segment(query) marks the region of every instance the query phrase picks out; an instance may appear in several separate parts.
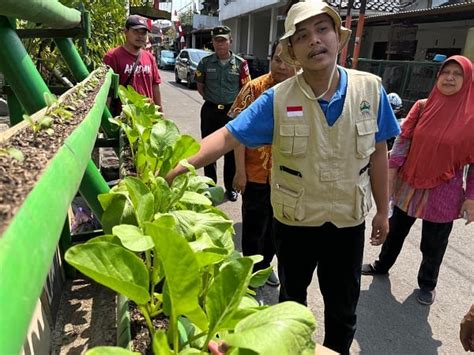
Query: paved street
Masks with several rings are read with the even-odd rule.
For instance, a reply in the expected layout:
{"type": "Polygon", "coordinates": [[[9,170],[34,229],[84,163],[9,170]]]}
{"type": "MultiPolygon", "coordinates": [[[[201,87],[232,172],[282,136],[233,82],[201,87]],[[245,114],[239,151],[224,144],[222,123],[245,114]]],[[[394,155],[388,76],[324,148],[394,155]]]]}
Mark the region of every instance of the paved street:
{"type": "MultiPolygon", "coordinates": [[[[358,328],[352,348],[352,353],[374,354],[462,354],[463,350],[458,338],[460,320],[474,300],[474,270],[472,261],[474,253],[474,225],[465,226],[461,219],[455,223],[439,277],[436,300],[432,307],[419,305],[416,300],[417,274],[421,258],[419,250],[421,224],[417,222],[408,237],[403,250],[389,277],[363,277],[361,293],[358,310],[358,328]]],[[[175,84],[173,71],[161,71],[162,81],[161,89],[165,114],[167,118],[176,122],[182,132],[200,139],[200,107],[203,101],[197,91],[188,89],[184,84],[175,84]]],[[[319,324],[316,336],[317,342],[322,342],[324,337],[324,320],[322,300],[315,277],[309,293],[309,305],[319,324]]],[[[240,249],[240,233],[241,219],[239,202],[225,202],[220,207],[234,220],[237,233],[236,244],[240,249]]],[[[368,241],[369,227],[364,258],[364,262],[371,262],[377,257],[380,247],[371,247],[368,241]]],[[[277,302],[277,289],[266,286],[265,292],[268,304],[277,302]]],[[[222,169],[222,159],[218,164],[222,169]]]]}

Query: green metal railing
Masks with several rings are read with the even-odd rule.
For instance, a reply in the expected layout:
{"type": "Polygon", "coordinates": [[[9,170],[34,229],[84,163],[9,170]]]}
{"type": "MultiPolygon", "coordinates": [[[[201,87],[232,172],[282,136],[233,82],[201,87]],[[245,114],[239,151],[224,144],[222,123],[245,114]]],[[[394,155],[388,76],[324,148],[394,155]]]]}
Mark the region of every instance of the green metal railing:
{"type": "Polygon", "coordinates": [[[68,209],[83,179],[83,175],[90,161],[90,157],[96,138],[109,89],[111,72],[109,72],[105,82],[96,97],[95,104],[83,121],[66,140],[23,203],[19,210],[0,239],[0,278],[2,286],[0,292],[0,342],[3,354],[18,354],[23,344],[35,306],[44,284],[63,228],[68,209]]]}
{"type": "MultiPolygon", "coordinates": [[[[67,212],[72,200],[79,190],[94,213],[100,218],[103,211],[97,199],[98,194],[111,191],[90,158],[102,122],[104,131],[113,136],[108,120],[110,114],[105,106],[111,83],[112,72],[109,71],[92,107],[87,116],[68,138],[50,162],[33,189],[26,198],[5,231],[0,237],[0,354],[18,354],[23,347],[34,310],[50,269],[54,254],[59,242],[61,252],[65,252],[71,242],[70,234],[67,224],[67,212]]],[[[2,0],[0,6],[0,68],[14,95],[9,96],[9,102],[12,106],[12,124],[19,123],[23,112],[33,114],[46,106],[44,94],[50,92],[23,45],[15,28],[15,21],[6,16],[15,17],[39,23],[52,28],[42,30],[67,36],[69,31],[74,32],[81,23],[81,12],[64,6],[56,0],[2,0]]],[[[72,73],[77,81],[81,81],[90,75],[71,40],[64,37],[54,37],[56,43],[72,73]]]]}

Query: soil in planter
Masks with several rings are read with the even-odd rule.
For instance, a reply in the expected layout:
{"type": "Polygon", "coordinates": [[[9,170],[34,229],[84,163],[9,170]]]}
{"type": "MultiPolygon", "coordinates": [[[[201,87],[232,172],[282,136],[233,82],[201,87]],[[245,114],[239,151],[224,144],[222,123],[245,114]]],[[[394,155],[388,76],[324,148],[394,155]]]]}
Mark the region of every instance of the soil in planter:
{"type": "Polygon", "coordinates": [[[51,337],[51,354],[60,355],[78,355],[83,354],[89,349],[98,346],[114,346],[116,342],[117,331],[116,326],[116,294],[107,288],[85,277],[78,272],[79,278],[72,280],[68,279],[65,284],[59,307],[58,314],[54,330],[51,337]]]}
{"type": "MultiPolygon", "coordinates": [[[[146,355],[153,355],[151,344],[151,339],[150,335],[145,319],[139,311],[137,307],[133,302],[129,301],[130,326],[131,330],[132,346],[132,350],[140,353],[146,355]]],[[[152,321],[155,329],[162,329],[166,330],[168,327],[168,319],[163,316],[159,316],[151,320],[152,321]]]]}
{"type": "MultiPolygon", "coordinates": [[[[103,79],[99,79],[100,83],[91,91],[87,92],[88,98],[84,99],[74,112],[74,116],[69,119],[60,120],[55,117],[52,128],[55,132],[51,135],[47,134],[45,130],[40,131],[35,135],[30,127],[22,130],[13,135],[6,143],[0,146],[0,148],[9,147],[13,147],[21,150],[25,158],[21,163],[9,156],[0,156],[0,238],[13,216],[16,214],[19,208],[41,175],[48,162],[60,148],[65,140],[71,133],[82,121],[94,104],[94,99],[103,84],[103,79]]],[[[71,99],[66,98],[63,104],[67,105],[71,103],[71,99]]]]}

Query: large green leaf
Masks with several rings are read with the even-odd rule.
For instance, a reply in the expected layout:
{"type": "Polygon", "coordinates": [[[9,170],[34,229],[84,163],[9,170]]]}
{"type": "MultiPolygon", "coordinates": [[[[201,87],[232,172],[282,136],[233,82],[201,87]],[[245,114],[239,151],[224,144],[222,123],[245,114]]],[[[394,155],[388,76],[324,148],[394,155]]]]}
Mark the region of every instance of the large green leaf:
{"type": "Polygon", "coordinates": [[[172,193],[170,188],[168,184],[164,178],[159,177],[154,181],[155,187],[153,188],[154,202],[155,203],[154,208],[155,212],[168,212],[170,203],[172,197],[172,193]]]}
{"type": "Polygon", "coordinates": [[[264,285],[269,277],[273,270],[272,266],[269,267],[265,269],[259,270],[253,274],[252,275],[249,285],[254,288],[260,287],[264,285]]]}
{"type": "Polygon", "coordinates": [[[108,234],[112,234],[112,228],[117,225],[124,224],[129,224],[136,225],[137,223],[134,209],[127,196],[122,193],[111,193],[107,194],[103,194],[98,196],[99,202],[100,200],[102,206],[106,205],[108,207],[105,208],[101,218],[101,223],[103,227],[104,233],[108,234]]]}
{"type": "Polygon", "coordinates": [[[313,332],[315,331],[316,323],[312,312],[305,306],[292,302],[284,302],[255,313],[245,318],[238,323],[233,334],[224,335],[224,341],[231,346],[241,348],[250,349],[260,354],[300,354],[310,349],[314,352],[315,345],[312,339],[313,332]]]}
{"type": "Polygon", "coordinates": [[[162,330],[157,330],[159,331],[156,331],[153,337],[152,347],[154,355],[172,355],[173,353],[169,346],[166,333],[162,330]]]}
{"type": "Polygon", "coordinates": [[[152,238],[148,235],[144,235],[141,229],[138,226],[122,224],[114,227],[112,231],[114,235],[118,237],[124,247],[134,252],[141,252],[152,249],[154,245],[152,238]]]}
{"type": "Polygon", "coordinates": [[[150,140],[150,144],[156,156],[163,156],[166,148],[169,147],[171,148],[179,138],[179,131],[175,123],[169,120],[161,120],[153,125],[151,132],[150,140]]]}
{"type": "Polygon", "coordinates": [[[176,320],[178,316],[185,315],[202,329],[207,329],[207,318],[200,306],[198,302],[198,297],[201,290],[202,281],[199,272],[197,260],[187,241],[173,229],[169,228],[165,228],[155,224],[149,223],[146,226],[146,232],[152,237],[155,244],[155,249],[163,269],[165,277],[164,300],[164,309],[172,313],[176,320]]]}
{"type": "Polygon", "coordinates": [[[240,304],[243,297],[246,291],[252,268],[253,262],[248,258],[244,257],[233,261],[226,265],[216,277],[209,289],[206,300],[206,310],[209,320],[209,336],[213,336],[216,332],[226,330],[223,327],[229,319],[231,319],[240,304]]]}
{"type": "Polygon", "coordinates": [[[134,355],[139,354],[141,353],[131,351],[120,347],[104,346],[99,346],[86,351],[85,355],[134,355]]]}
{"type": "Polygon", "coordinates": [[[66,261],[85,275],[121,294],[129,298],[136,303],[141,305],[147,303],[149,299],[148,289],[149,285],[149,274],[142,260],[135,255],[134,253],[114,244],[105,242],[96,242],[96,243],[76,245],[68,249],[65,255],[66,261]]]}
{"type": "Polygon", "coordinates": [[[191,191],[185,191],[183,195],[180,200],[180,202],[193,205],[193,204],[198,205],[210,206],[212,205],[212,201],[205,196],[203,194],[191,191]]]}
{"type": "Polygon", "coordinates": [[[138,179],[134,177],[126,177],[124,181],[127,187],[133,205],[140,225],[144,223],[152,220],[154,213],[154,198],[153,194],[145,184],[138,179]]]}
{"type": "Polygon", "coordinates": [[[198,262],[199,268],[213,264],[219,263],[225,259],[229,254],[228,249],[216,247],[212,240],[207,233],[203,233],[199,238],[192,242],[189,242],[190,247],[195,253],[198,262]]]}
{"type": "Polygon", "coordinates": [[[197,213],[193,211],[185,210],[175,211],[170,212],[178,221],[177,225],[180,230],[186,237],[190,241],[195,239],[205,233],[207,233],[215,245],[221,247],[229,247],[229,244],[222,239],[226,237],[225,232],[230,229],[232,229],[232,221],[226,219],[214,213],[197,213]]]}
{"type": "Polygon", "coordinates": [[[200,146],[198,142],[191,136],[187,135],[181,135],[176,141],[173,146],[172,152],[172,156],[166,161],[164,163],[160,172],[160,176],[164,176],[182,160],[192,156],[199,152],[200,146]]]}
{"type": "Polygon", "coordinates": [[[121,246],[122,245],[120,241],[116,236],[112,235],[102,235],[90,239],[85,242],[87,243],[106,242],[114,244],[121,246]]]}

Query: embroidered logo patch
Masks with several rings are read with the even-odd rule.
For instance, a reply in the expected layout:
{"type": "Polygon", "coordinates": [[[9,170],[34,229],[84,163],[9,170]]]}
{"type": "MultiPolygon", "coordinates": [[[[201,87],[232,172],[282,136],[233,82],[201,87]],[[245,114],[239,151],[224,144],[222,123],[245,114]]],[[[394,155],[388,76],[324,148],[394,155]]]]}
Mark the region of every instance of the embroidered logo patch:
{"type": "Polygon", "coordinates": [[[303,107],[301,106],[287,106],[287,117],[302,117],[303,115],[303,107]]]}
{"type": "Polygon", "coordinates": [[[364,114],[370,113],[370,107],[371,107],[369,102],[365,100],[363,100],[360,104],[360,112],[364,114]]]}

